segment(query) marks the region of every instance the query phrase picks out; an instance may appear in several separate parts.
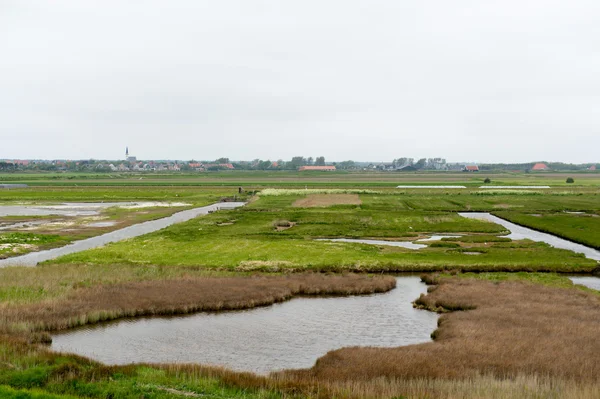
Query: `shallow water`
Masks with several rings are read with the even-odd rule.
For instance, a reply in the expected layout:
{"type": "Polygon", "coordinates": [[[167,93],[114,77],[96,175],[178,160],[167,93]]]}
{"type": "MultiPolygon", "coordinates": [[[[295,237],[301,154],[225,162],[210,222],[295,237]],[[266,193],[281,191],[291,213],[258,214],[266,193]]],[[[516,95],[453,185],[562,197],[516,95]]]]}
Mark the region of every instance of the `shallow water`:
{"type": "Polygon", "coordinates": [[[419,239],[415,241],[419,242],[438,241],[443,239],[444,238],[448,238],[461,237],[461,235],[431,235],[430,237],[419,239]]]}
{"type": "Polygon", "coordinates": [[[156,231],[177,223],[183,222],[208,213],[221,209],[231,209],[245,205],[245,203],[239,202],[228,202],[215,204],[208,206],[178,212],[168,217],[141,223],[94,237],[74,242],[63,247],[38,252],[34,252],[24,255],[0,260],[0,267],[13,266],[35,266],[40,262],[57,258],[57,257],[82,251],[102,246],[109,243],[120,241],[156,231]]]}
{"type": "Polygon", "coordinates": [[[415,244],[411,242],[389,241],[380,240],[358,239],[354,239],[340,238],[338,239],[318,239],[318,241],[345,242],[343,243],[356,243],[374,245],[379,245],[399,247],[416,250],[427,247],[427,245],[421,244],[415,244]]]}
{"type": "Polygon", "coordinates": [[[515,224],[490,214],[486,213],[472,212],[474,213],[459,213],[459,215],[468,218],[489,221],[501,225],[511,232],[507,237],[515,240],[528,239],[539,242],[544,242],[554,247],[573,251],[577,253],[582,253],[588,258],[600,261],[600,251],[595,249],[560,238],[550,234],[540,232],[524,227],[515,224]]]}
{"type": "Polygon", "coordinates": [[[592,289],[599,290],[600,292],[600,277],[588,276],[571,276],[573,277],[568,277],[574,282],[572,283],[577,284],[585,286],[592,289]]]}
{"type": "Polygon", "coordinates": [[[0,217],[9,216],[48,216],[52,215],[61,216],[89,216],[98,215],[101,209],[117,206],[129,205],[136,204],[133,202],[124,203],[120,202],[107,202],[103,203],[67,203],[51,205],[0,205],[0,217]]]}
{"type": "Polygon", "coordinates": [[[132,319],[79,329],[53,336],[52,350],[72,352],[110,364],[124,364],[134,362],[147,362],[198,363],[224,366],[235,370],[265,373],[282,369],[311,367],[317,359],[331,350],[351,346],[393,347],[430,341],[430,335],[437,325],[438,314],[413,308],[411,303],[426,291],[426,287],[417,276],[397,278],[397,288],[387,293],[363,296],[324,298],[298,298],[272,306],[243,311],[215,313],[204,313],[183,317],[132,319]]]}

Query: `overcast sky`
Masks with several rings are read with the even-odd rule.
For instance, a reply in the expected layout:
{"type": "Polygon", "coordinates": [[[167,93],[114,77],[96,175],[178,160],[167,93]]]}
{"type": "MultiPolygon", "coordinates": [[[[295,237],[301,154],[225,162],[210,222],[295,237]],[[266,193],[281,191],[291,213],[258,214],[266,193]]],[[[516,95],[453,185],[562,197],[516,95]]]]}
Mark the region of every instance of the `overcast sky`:
{"type": "Polygon", "coordinates": [[[600,3],[596,0],[450,0],[320,0],[60,1],[0,0],[0,158],[122,159],[126,145],[140,159],[213,159],[223,156],[233,159],[289,159],[294,155],[325,156],[328,161],[354,160],[387,161],[401,157],[444,157],[451,161],[498,162],[537,161],[600,162],[600,3]]]}

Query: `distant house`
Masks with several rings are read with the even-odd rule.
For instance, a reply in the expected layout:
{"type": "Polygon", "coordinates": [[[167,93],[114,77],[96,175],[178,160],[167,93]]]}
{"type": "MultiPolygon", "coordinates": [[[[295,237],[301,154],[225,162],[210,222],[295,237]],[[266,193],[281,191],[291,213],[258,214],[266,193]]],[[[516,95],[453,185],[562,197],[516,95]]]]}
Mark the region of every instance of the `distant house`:
{"type": "Polygon", "coordinates": [[[234,168],[233,164],[229,163],[224,163],[222,164],[203,164],[203,167],[206,169],[226,169],[233,170],[234,168]]]}
{"type": "Polygon", "coordinates": [[[393,163],[381,163],[377,165],[376,168],[382,170],[395,170],[396,168],[395,164],[393,163]]]}
{"type": "Polygon", "coordinates": [[[463,169],[463,171],[468,172],[477,172],[479,171],[479,167],[476,165],[465,165],[463,169]]]}
{"type": "Polygon", "coordinates": [[[597,170],[596,165],[593,165],[589,167],[588,170],[593,171],[597,170]]]}
{"type": "Polygon", "coordinates": [[[333,166],[302,166],[297,170],[302,171],[335,171],[337,167],[333,166]]]}
{"type": "Polygon", "coordinates": [[[544,163],[536,163],[532,168],[532,170],[537,171],[549,170],[549,167],[544,163]]]}
{"type": "Polygon", "coordinates": [[[416,170],[418,169],[411,165],[405,165],[403,166],[396,169],[396,170],[400,172],[409,172],[418,171],[416,170]]]}

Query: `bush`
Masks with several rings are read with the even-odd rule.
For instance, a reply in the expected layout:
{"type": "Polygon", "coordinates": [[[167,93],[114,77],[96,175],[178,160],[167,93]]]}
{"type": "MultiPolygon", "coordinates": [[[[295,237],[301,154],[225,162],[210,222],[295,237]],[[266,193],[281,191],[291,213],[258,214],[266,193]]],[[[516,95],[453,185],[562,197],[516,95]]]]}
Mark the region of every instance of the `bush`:
{"type": "Polygon", "coordinates": [[[491,183],[491,179],[489,178],[485,178],[484,183],[487,183],[485,184],[490,183],[491,183]]]}
{"type": "Polygon", "coordinates": [[[566,180],[566,183],[574,183],[574,179],[572,177],[568,177],[566,180]]]}
{"type": "Polygon", "coordinates": [[[430,247],[437,248],[435,247],[442,248],[458,248],[461,246],[457,243],[453,242],[435,242],[431,244],[430,243],[430,247]]]}

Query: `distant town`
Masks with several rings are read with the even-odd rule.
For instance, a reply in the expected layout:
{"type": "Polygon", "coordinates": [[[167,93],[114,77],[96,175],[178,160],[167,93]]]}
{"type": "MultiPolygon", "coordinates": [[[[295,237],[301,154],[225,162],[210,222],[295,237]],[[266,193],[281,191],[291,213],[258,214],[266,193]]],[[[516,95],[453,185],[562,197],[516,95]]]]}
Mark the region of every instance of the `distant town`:
{"type": "Polygon", "coordinates": [[[327,162],[324,156],[312,157],[297,156],[287,161],[280,159],[275,161],[256,159],[249,161],[233,161],[225,157],[208,161],[184,160],[138,160],[136,156],[131,155],[127,146],[124,158],[120,160],[53,160],[31,159],[0,159],[0,171],[7,172],[41,171],[70,172],[97,172],[101,173],[122,172],[199,172],[233,170],[285,170],[310,171],[334,171],[338,170],[355,171],[376,171],[399,172],[434,171],[457,171],[472,172],[500,170],[504,171],[527,172],[570,171],[596,171],[600,167],[600,163],[590,163],[576,164],[557,162],[497,163],[448,162],[443,158],[424,158],[418,159],[406,157],[401,157],[390,162],[365,162],[349,160],[338,162],[327,162]]]}

